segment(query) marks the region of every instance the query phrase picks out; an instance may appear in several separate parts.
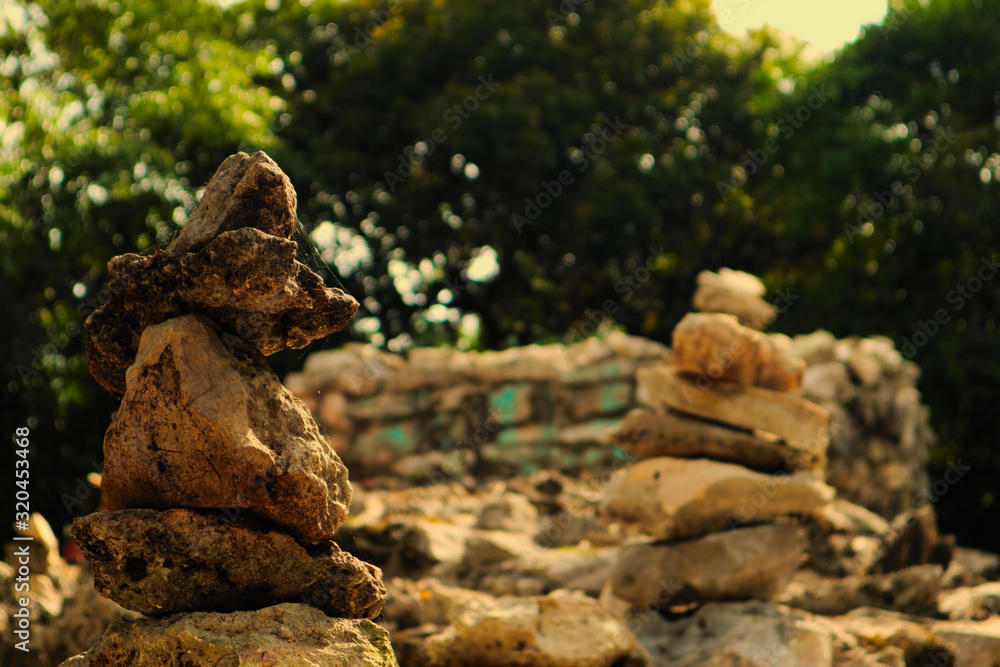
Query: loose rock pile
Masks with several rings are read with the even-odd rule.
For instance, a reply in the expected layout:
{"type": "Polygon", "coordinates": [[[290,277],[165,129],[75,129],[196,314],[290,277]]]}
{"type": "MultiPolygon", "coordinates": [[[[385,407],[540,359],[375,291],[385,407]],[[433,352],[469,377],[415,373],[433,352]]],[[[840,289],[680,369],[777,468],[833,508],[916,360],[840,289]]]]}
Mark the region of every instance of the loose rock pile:
{"type": "Polygon", "coordinates": [[[787,517],[812,515],[834,499],[834,490],[823,483],[823,468],[828,440],[828,415],[820,407],[786,392],[799,386],[805,363],[784,353],[788,338],[763,334],[740,324],[732,314],[688,314],[676,327],[673,337],[674,365],[638,370],[639,399],[647,406],[632,410],[612,438],[640,460],[612,481],[604,507],[608,515],[632,526],[646,539],[625,546],[607,587],[609,594],[640,607],[653,600],[669,608],[727,599],[769,599],[786,587],[805,557],[807,542],[803,528],[787,517]]]}
{"type": "Polygon", "coordinates": [[[265,154],[237,154],[227,158],[209,184],[200,206],[175,242],[150,256],[124,255],[109,263],[111,299],[87,320],[90,371],[108,390],[125,395],[104,441],[103,501],[109,511],[76,519],[72,532],[93,570],[96,590],[124,607],[157,618],[113,624],[98,644],[64,665],[171,665],[183,654],[186,665],[395,664],[386,632],[369,621],[381,613],[385,592],[379,569],[341,551],[331,539],[348,515],[352,493],[345,466],[320,433],[308,410],[281,385],[262,355],[302,345],[345,326],[358,304],[341,290],[323,287],[321,279],[295,259],[295,194],[286,176],[265,154]]]}

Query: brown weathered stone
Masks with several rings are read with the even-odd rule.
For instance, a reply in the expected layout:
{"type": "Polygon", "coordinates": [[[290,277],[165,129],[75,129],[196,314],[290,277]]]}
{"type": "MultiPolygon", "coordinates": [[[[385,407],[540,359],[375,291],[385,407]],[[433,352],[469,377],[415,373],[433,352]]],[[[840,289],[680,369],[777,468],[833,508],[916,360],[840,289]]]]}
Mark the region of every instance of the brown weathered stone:
{"type": "Polygon", "coordinates": [[[285,603],[257,610],[227,613],[201,612],[174,615],[166,618],[114,623],[93,648],[64,662],[62,667],[211,667],[273,667],[277,665],[349,665],[353,667],[397,667],[386,630],[366,619],[335,619],[323,616],[321,612],[304,605],[285,603]]]}
{"type": "Polygon", "coordinates": [[[222,232],[247,227],[255,228],[272,235],[288,239],[297,227],[296,205],[297,201],[295,191],[287,177],[273,160],[261,150],[250,155],[239,152],[227,158],[219,167],[207,185],[197,209],[193,212],[180,233],[166,249],[173,253],[197,251],[222,232]]]}
{"type": "Polygon", "coordinates": [[[891,523],[888,531],[883,538],[879,552],[880,556],[877,562],[873,564],[873,572],[889,572],[924,563],[936,563],[946,567],[950,562],[954,548],[954,536],[943,536],[938,532],[936,514],[932,505],[924,504],[911,511],[899,515],[891,523]]]}
{"type": "Polygon", "coordinates": [[[668,544],[634,544],[622,548],[620,559],[609,580],[610,591],[618,597],[644,609],[654,604],[659,608],[724,599],[769,599],[785,587],[804,558],[806,541],[803,530],[794,524],[771,524],[713,533],[700,538],[668,544]]]}
{"type": "Polygon", "coordinates": [[[425,645],[429,665],[436,667],[463,667],[467,665],[487,667],[609,667],[630,653],[636,644],[635,639],[622,622],[595,600],[578,591],[556,591],[547,596],[525,597],[503,597],[493,600],[475,600],[454,614],[453,623],[439,634],[430,637],[425,645]]]}
{"type": "Polygon", "coordinates": [[[708,458],[720,461],[740,463],[754,469],[770,472],[808,470],[822,470],[826,458],[813,452],[794,449],[778,439],[769,439],[756,436],[744,429],[727,428],[711,422],[669,411],[657,412],[640,407],[629,412],[612,436],[613,442],[638,457],[647,458],[666,456],[689,458],[708,458]]]}
{"type": "Polygon", "coordinates": [[[768,522],[785,515],[807,515],[818,510],[833,499],[835,491],[808,473],[772,475],[753,471],[739,465],[702,459],[683,459],[662,457],[640,461],[617,473],[608,487],[604,507],[607,515],[638,525],[644,534],[660,539],[671,539],[694,536],[741,525],[768,522]]]}
{"type": "Polygon", "coordinates": [[[126,608],[151,616],[199,610],[225,612],[258,608],[282,602],[298,602],[318,608],[329,616],[375,619],[381,612],[386,594],[379,569],[340,550],[334,543],[326,540],[304,548],[289,535],[238,516],[229,521],[232,511],[153,510],[133,509],[90,514],[75,520],[72,533],[91,565],[97,591],[126,608]]]}
{"type": "Polygon", "coordinates": [[[678,370],[697,376],[704,385],[718,381],[726,381],[746,385],[754,385],[780,391],[788,391],[800,387],[805,364],[801,359],[793,358],[784,351],[791,341],[785,337],[769,336],[739,324],[735,316],[718,313],[704,314],[688,313],[673,330],[674,362],[678,370]]]}
{"type": "Polygon", "coordinates": [[[126,394],[104,441],[105,464],[101,490],[103,502],[109,509],[142,508],[146,509],[239,507],[250,515],[273,521],[304,543],[331,537],[346,518],[352,495],[346,467],[322,436],[306,408],[286,390],[254,347],[240,342],[231,354],[202,317],[187,315],[150,327],[144,332],[135,364],[129,369],[126,394]]]}
{"type": "Polygon", "coordinates": [[[304,346],[311,341],[343,329],[358,307],[357,301],[340,289],[324,287],[322,279],[295,259],[296,243],[249,227],[223,232],[196,252],[178,253],[161,250],[149,255],[124,254],[109,262],[109,297],[105,305],[93,312],[86,321],[89,368],[96,380],[115,395],[125,393],[125,372],[135,358],[140,337],[145,328],[183,314],[195,313],[207,316],[229,335],[250,341],[265,354],[304,346]]]}

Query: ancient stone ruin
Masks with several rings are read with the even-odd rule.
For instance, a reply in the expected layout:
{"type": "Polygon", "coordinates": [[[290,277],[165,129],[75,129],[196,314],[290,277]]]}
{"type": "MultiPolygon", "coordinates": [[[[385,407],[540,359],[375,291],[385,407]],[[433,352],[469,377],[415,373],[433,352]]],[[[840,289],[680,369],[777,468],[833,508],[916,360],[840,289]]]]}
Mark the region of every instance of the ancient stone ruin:
{"type": "Polygon", "coordinates": [[[386,595],[380,570],[340,550],[331,538],[347,517],[353,496],[347,469],[321,434],[308,410],[284,388],[263,357],[342,329],[358,307],[356,301],[341,290],[324,286],[321,278],[295,259],[296,195],[288,179],[271,159],[260,153],[232,155],[220,166],[188,224],[169,246],[150,255],[123,255],[109,262],[111,299],[87,320],[89,364],[92,374],[106,389],[124,397],[104,441],[105,465],[101,488],[105,511],[76,519],[72,533],[91,566],[97,591],[124,607],[151,618],[114,623],[94,647],[64,665],[173,665],[181,654],[185,665],[396,665],[386,632],[370,621],[380,615],[386,595]]]}

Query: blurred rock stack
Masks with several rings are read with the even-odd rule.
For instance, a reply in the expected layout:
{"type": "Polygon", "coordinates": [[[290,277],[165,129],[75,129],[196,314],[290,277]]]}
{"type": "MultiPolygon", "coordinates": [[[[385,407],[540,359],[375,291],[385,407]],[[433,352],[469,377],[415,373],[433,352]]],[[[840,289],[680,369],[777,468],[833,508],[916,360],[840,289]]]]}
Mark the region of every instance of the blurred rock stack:
{"type": "MultiPolygon", "coordinates": [[[[788,392],[800,386],[805,363],[787,354],[788,337],[768,335],[742,325],[734,313],[688,314],[676,327],[673,336],[674,364],[637,371],[638,399],[645,405],[630,412],[612,438],[639,460],[610,483],[604,511],[636,529],[644,538],[623,548],[608,586],[609,593],[638,607],[653,603],[670,608],[722,599],[769,599],[785,588],[806,556],[807,534],[793,517],[812,515],[834,499],[834,490],[822,481],[829,437],[827,414],[821,407],[788,392]]],[[[708,286],[713,290],[711,298],[695,299],[702,307],[729,308],[748,321],[764,321],[763,285],[741,290],[724,290],[726,281],[711,273],[712,278],[699,277],[700,293],[708,286]]],[[[753,285],[754,277],[739,273],[739,285],[753,285]]]]}
{"type": "Polygon", "coordinates": [[[64,665],[173,665],[181,654],[185,665],[395,665],[386,632],[368,620],[380,615],[385,594],[380,570],[341,551],[330,539],[348,515],[352,493],[346,468],[319,431],[308,410],[281,385],[262,355],[302,345],[342,328],[358,308],[354,299],[340,290],[324,287],[321,278],[295,260],[296,198],[291,184],[275,163],[261,153],[231,155],[210,182],[198,209],[168,248],[149,255],[122,255],[109,263],[111,298],[87,320],[89,364],[94,377],[123,400],[105,437],[102,500],[109,511],[76,519],[72,532],[91,565],[97,590],[124,607],[155,618],[113,624],[98,644],[64,665]]]}
{"type": "MultiPolygon", "coordinates": [[[[415,348],[400,356],[358,343],[310,354],[301,370],[285,377],[286,387],[312,410],[329,442],[350,468],[354,482],[373,487],[439,483],[446,480],[500,479],[547,469],[598,479],[625,463],[624,453],[610,437],[633,408],[650,406],[639,390],[637,370],[673,363],[673,352],[663,344],[617,331],[594,333],[595,325],[576,332],[585,338],[571,344],[534,345],[484,352],[439,348],[415,348]]],[[[930,490],[926,465],[935,438],[915,384],[920,370],[900,357],[889,340],[882,337],[837,339],[824,330],[791,338],[759,333],[781,308],[811,308],[789,292],[770,303],[758,278],[742,272],[721,269],[700,274],[694,302],[705,314],[691,316],[679,333],[683,353],[708,355],[705,369],[687,374],[696,386],[719,380],[807,398],[829,412],[829,447],[826,451],[826,479],[842,496],[889,519],[922,503],[930,490]],[[745,346],[754,359],[730,365],[731,346],[745,346]],[[741,327],[729,319],[706,316],[717,311],[735,315],[741,327]],[[701,334],[717,337],[713,343],[699,341],[701,334]]],[[[644,411],[631,415],[626,426],[698,430],[677,442],[715,437],[711,421],[676,420],[679,411],[644,411]]],[[[741,445],[766,458],[785,455],[759,434],[741,445]]],[[[822,442],[814,452],[801,452],[803,469],[822,465],[822,442]]],[[[790,395],[778,401],[797,402],[790,395]]],[[[633,442],[636,453],[645,445],[633,442]]]]}

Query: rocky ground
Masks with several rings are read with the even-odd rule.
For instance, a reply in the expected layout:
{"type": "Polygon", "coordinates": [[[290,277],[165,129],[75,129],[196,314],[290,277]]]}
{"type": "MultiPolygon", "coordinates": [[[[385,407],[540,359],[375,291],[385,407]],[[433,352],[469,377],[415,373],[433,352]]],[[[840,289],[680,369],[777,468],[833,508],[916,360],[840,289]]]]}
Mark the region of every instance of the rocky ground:
{"type": "MultiPolygon", "coordinates": [[[[551,471],[468,487],[459,482],[401,490],[356,489],[352,516],[335,537],[341,548],[382,568],[388,594],[380,624],[389,630],[399,665],[550,665],[573,666],[648,665],[1000,665],[1000,557],[960,547],[952,549],[938,535],[928,509],[887,521],[850,502],[838,499],[813,516],[787,516],[780,523],[744,526],[718,533],[731,543],[702,545],[697,538],[676,543],[682,550],[673,560],[648,558],[650,543],[633,525],[607,517],[608,480],[578,480],[551,471]],[[790,530],[806,534],[804,563],[784,543],[790,530]],[[789,568],[789,550],[793,555],[791,579],[777,581],[789,568]],[[710,601],[709,581],[724,594],[710,601]],[[720,570],[731,574],[719,584],[720,570]]],[[[3,665],[52,665],[93,645],[111,620],[135,616],[96,594],[85,566],[68,565],[52,550],[32,563],[35,585],[33,654],[20,654],[10,645],[13,568],[4,565],[3,665]]],[[[704,513],[710,508],[693,506],[689,515],[704,513]]]]}

